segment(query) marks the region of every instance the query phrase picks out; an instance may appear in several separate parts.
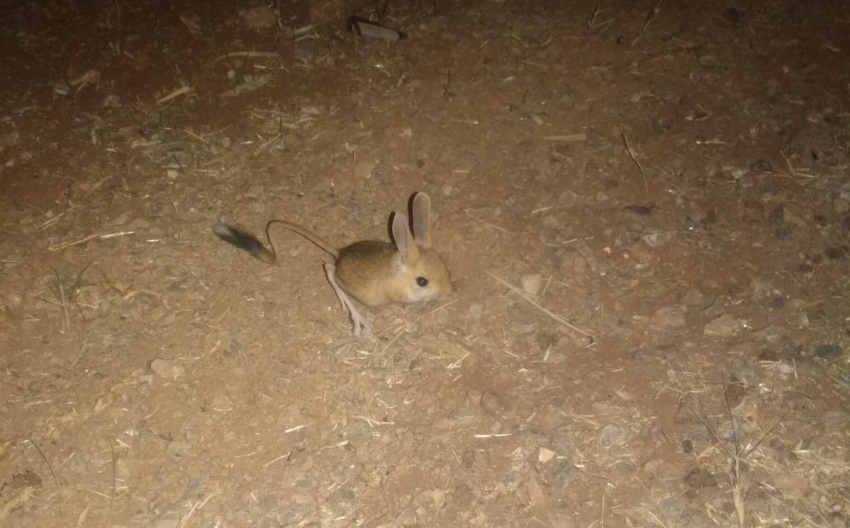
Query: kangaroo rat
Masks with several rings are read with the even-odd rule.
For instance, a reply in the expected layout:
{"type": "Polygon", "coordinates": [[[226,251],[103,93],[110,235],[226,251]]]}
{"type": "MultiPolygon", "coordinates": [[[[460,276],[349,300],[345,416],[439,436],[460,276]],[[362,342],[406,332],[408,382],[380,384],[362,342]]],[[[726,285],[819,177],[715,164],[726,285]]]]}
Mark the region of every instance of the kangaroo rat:
{"type": "Polygon", "coordinates": [[[269,228],[276,225],[300,235],[335,258],[335,264],[324,263],[325,273],[343,308],[353,322],[353,331],[356,336],[372,337],[370,323],[360,314],[349,298],[371,307],[393,302],[414,303],[447,296],[453,290],[448,270],[440,256],[430,248],[430,198],[424,193],[416,193],[412,201],[412,235],[405,215],[394,213],[392,221],[392,232],[395,244],[378,241],[358,241],[337,251],[320,237],[299,225],[281,220],[271,220],[266,226],[266,236],[271,249],[266,248],[261,241],[249,232],[221,223],[212,227],[215,234],[225,241],[247,252],[263,262],[274,265],[279,262],[279,250],[269,228]]]}

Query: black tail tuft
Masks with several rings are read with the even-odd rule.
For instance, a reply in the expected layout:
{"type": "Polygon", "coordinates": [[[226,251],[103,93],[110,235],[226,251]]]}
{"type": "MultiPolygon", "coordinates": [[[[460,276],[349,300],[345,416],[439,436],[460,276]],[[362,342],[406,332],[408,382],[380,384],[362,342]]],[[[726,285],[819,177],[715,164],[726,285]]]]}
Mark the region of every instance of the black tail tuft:
{"type": "Polygon", "coordinates": [[[221,223],[218,223],[213,226],[213,231],[218,237],[234,246],[247,252],[253,256],[259,258],[267,252],[262,242],[254,235],[248,231],[221,223]]]}

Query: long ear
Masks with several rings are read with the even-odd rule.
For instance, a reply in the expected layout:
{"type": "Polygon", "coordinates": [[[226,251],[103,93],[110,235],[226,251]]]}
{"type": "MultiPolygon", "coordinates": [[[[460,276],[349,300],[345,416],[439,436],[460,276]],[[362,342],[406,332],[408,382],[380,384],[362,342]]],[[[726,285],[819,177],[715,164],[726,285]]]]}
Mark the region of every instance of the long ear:
{"type": "Polygon", "coordinates": [[[393,237],[404,264],[408,266],[419,261],[419,250],[417,246],[413,241],[413,237],[408,226],[406,216],[402,214],[394,213],[392,224],[393,237]]]}
{"type": "Polygon", "coordinates": [[[419,247],[426,248],[430,248],[430,199],[428,195],[420,192],[415,195],[413,199],[411,208],[412,212],[412,217],[413,237],[415,242],[419,247]]]}

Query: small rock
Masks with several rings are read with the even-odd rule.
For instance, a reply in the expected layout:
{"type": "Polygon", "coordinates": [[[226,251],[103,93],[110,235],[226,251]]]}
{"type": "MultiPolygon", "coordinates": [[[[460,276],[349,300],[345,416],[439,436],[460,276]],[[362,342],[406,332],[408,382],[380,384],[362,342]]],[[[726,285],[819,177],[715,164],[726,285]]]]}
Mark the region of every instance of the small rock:
{"type": "Polygon", "coordinates": [[[773,172],[773,168],[770,162],[766,160],[760,158],[752,162],[749,166],[749,171],[756,173],[769,173],[773,172]]]}
{"type": "Polygon", "coordinates": [[[695,467],[685,478],[685,481],[687,485],[696,490],[717,487],[717,481],[713,474],[703,467],[695,467]]]}
{"type": "Polygon", "coordinates": [[[771,325],[759,331],[759,335],[763,337],[767,341],[771,343],[775,343],[790,335],[790,333],[788,329],[784,327],[775,325],[771,325]]]}
{"type": "Polygon", "coordinates": [[[573,271],[578,275],[583,275],[587,273],[588,269],[588,264],[586,259],[582,257],[578,256],[573,259],[573,271]]]}
{"type": "Polygon", "coordinates": [[[546,501],[545,494],[536,479],[532,478],[527,484],[526,489],[531,505],[537,507],[542,507],[546,505],[546,501]]]}
{"type": "Polygon", "coordinates": [[[114,94],[106,96],[102,102],[101,106],[109,108],[120,108],[122,105],[121,100],[119,96],[114,94]]]}
{"type": "Polygon", "coordinates": [[[372,175],[375,168],[375,163],[370,161],[361,161],[356,164],[354,168],[354,176],[355,180],[362,180],[371,178],[372,175]]]}
{"type": "Polygon", "coordinates": [[[537,340],[539,348],[544,351],[553,347],[558,341],[558,337],[551,333],[546,332],[542,332],[537,335],[537,340]]]}
{"type": "Polygon", "coordinates": [[[20,137],[18,132],[14,131],[0,134],[0,152],[2,152],[8,148],[12,147],[18,144],[20,137]]]}
{"type": "Polygon", "coordinates": [[[705,325],[704,330],[704,335],[715,337],[729,337],[738,333],[741,328],[740,322],[733,316],[729,314],[724,314],[705,325]]]}
{"type": "Polygon", "coordinates": [[[558,490],[562,489],[573,480],[577,473],[577,468],[571,463],[563,460],[556,463],[556,464],[551,473],[550,481],[552,487],[558,490]]]}
{"type": "Polygon", "coordinates": [[[776,489],[780,491],[785,498],[795,500],[804,499],[809,489],[809,485],[808,481],[804,476],[785,473],[781,473],[773,476],[773,482],[776,489]]]}
{"type": "Polygon", "coordinates": [[[238,335],[232,335],[229,342],[228,351],[229,355],[235,356],[241,353],[244,347],[238,335]]]}
{"type": "Polygon", "coordinates": [[[116,226],[120,226],[126,224],[130,217],[127,213],[121,213],[121,214],[112,219],[112,225],[116,226]]]}
{"type": "Polygon", "coordinates": [[[511,322],[509,325],[510,330],[518,334],[527,334],[531,332],[537,328],[537,323],[533,322],[524,323],[518,322],[511,322]]]}
{"type": "Polygon", "coordinates": [[[843,354],[843,350],[841,346],[832,344],[819,344],[815,346],[814,352],[815,358],[825,361],[830,361],[839,358],[843,354]]]}
{"type": "Polygon", "coordinates": [[[774,232],[774,237],[776,240],[783,241],[791,240],[793,237],[793,228],[787,225],[783,225],[776,228],[774,232]]]}
{"type": "Polygon", "coordinates": [[[553,434],[550,440],[550,446],[559,456],[571,458],[575,450],[576,442],[573,436],[563,433],[553,434]]]}
{"type": "Polygon", "coordinates": [[[564,207],[571,207],[575,205],[581,199],[578,195],[572,191],[565,191],[560,194],[558,198],[558,202],[559,206],[564,207]]]}
{"type": "Polygon", "coordinates": [[[610,424],[603,427],[600,433],[598,441],[603,448],[607,448],[624,444],[628,437],[628,431],[616,424],[610,424]]]}
{"type": "Polygon", "coordinates": [[[743,358],[733,362],[732,369],[733,375],[737,380],[741,382],[746,386],[756,386],[763,382],[765,378],[764,371],[758,362],[747,358],[743,358]]]}
{"type": "Polygon", "coordinates": [[[807,226],[807,222],[802,218],[802,214],[792,210],[794,208],[790,205],[783,208],[783,212],[782,217],[784,223],[795,226],[800,228],[804,228],[807,226]]]}
{"type": "Polygon", "coordinates": [[[294,493],[290,492],[286,494],[286,499],[281,501],[278,507],[273,514],[274,520],[278,526],[288,526],[303,525],[302,521],[312,515],[316,509],[316,500],[309,494],[297,492],[294,493]]]}
{"type": "Polygon", "coordinates": [[[129,230],[136,231],[140,231],[147,230],[151,228],[151,224],[146,220],[141,218],[133,219],[129,226],[129,230]]]}
{"type": "Polygon", "coordinates": [[[659,501],[659,511],[664,518],[675,520],[682,520],[685,516],[685,503],[683,499],[679,497],[668,497],[659,501]]]}
{"type": "Polygon", "coordinates": [[[269,29],[275,26],[277,22],[277,18],[273,9],[267,5],[260,5],[246,10],[242,15],[243,22],[248,28],[259,31],[265,29],[269,29]]]}
{"type": "Polygon", "coordinates": [[[557,453],[549,449],[541,447],[538,454],[538,461],[541,463],[546,463],[554,459],[557,453]]]}
{"type": "Polygon", "coordinates": [[[681,301],[683,305],[692,306],[698,306],[702,304],[704,296],[700,291],[695,288],[690,288],[681,301]]]}
{"type": "Polygon", "coordinates": [[[747,393],[746,387],[741,383],[730,383],[725,386],[724,395],[728,408],[732,410],[736,409],[742,402],[747,393]]]}
{"type": "Polygon", "coordinates": [[[190,449],[189,445],[183,442],[177,441],[170,441],[166,448],[166,452],[173,460],[178,461],[189,455],[190,449]]]}
{"type": "Polygon", "coordinates": [[[643,472],[655,481],[676,481],[682,479],[682,472],[678,465],[658,459],[654,459],[646,463],[643,468],[643,472]]]}
{"type": "Polygon", "coordinates": [[[516,490],[522,481],[524,477],[524,471],[516,470],[517,469],[509,471],[507,475],[504,482],[506,487],[510,490],[516,490]]]}
{"type": "Polygon", "coordinates": [[[151,362],[150,367],[151,371],[158,377],[175,380],[184,374],[185,370],[183,367],[177,366],[170,361],[159,359],[155,359],[151,362]]]}
{"type": "Polygon", "coordinates": [[[527,274],[520,277],[520,282],[523,292],[536,296],[539,295],[542,289],[542,278],[540,274],[527,274]]]}
{"type": "Polygon", "coordinates": [[[495,393],[490,391],[483,392],[480,402],[481,405],[486,411],[496,415],[500,415],[505,411],[506,407],[501,398],[495,393]]]}
{"type": "Polygon", "coordinates": [[[345,511],[349,511],[353,508],[356,501],[356,494],[350,487],[339,487],[328,497],[327,502],[332,503],[338,509],[345,511]]]}
{"type": "Polygon", "coordinates": [[[663,246],[667,242],[667,238],[666,234],[662,231],[657,229],[649,228],[642,232],[640,236],[641,240],[649,246],[655,248],[663,246]]]}
{"type": "Polygon", "coordinates": [[[657,330],[668,331],[684,328],[686,324],[685,318],[682,309],[670,306],[658,308],[650,319],[650,325],[657,330]]]}
{"type": "Polygon", "coordinates": [[[762,300],[776,293],[778,293],[775,287],[769,282],[760,278],[754,278],[750,284],[750,288],[752,291],[751,299],[758,300],[762,300]]]}
{"type": "Polygon", "coordinates": [[[449,420],[458,421],[470,421],[474,418],[474,414],[472,410],[464,407],[465,408],[458,408],[451,411],[448,417],[449,420]]]}
{"type": "Polygon", "coordinates": [[[227,412],[233,410],[233,402],[227,395],[221,394],[214,397],[211,403],[212,410],[219,412],[227,412]]]}

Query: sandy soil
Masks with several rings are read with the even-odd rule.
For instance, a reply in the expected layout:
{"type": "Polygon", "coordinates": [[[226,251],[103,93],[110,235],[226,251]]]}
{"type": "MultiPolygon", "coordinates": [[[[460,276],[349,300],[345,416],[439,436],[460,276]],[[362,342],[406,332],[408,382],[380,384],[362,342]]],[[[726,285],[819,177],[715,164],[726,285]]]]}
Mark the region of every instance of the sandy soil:
{"type": "Polygon", "coordinates": [[[850,6],[843,2],[549,1],[392,2],[381,14],[362,2],[78,2],[4,2],[0,35],[0,526],[95,527],[583,527],[850,527],[850,6]],[[282,236],[283,263],[267,266],[215,238],[210,227],[223,219],[259,233],[275,217],[303,224],[339,246],[361,239],[388,240],[387,221],[418,190],[433,198],[433,243],[451,270],[456,292],[447,300],[365,310],[377,335],[357,340],[321,269],[328,256],[298,236],[282,236]],[[350,33],[347,18],[379,16],[385,25],[408,37],[393,41],[350,33]]]}

